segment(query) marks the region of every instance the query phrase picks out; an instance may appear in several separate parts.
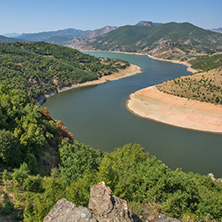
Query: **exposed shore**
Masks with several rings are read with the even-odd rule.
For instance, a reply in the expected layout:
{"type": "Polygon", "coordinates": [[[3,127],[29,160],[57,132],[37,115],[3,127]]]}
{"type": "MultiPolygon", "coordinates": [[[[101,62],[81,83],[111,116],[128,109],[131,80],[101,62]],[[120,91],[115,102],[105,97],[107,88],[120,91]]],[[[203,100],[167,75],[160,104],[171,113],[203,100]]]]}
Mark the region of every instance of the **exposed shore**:
{"type": "Polygon", "coordinates": [[[40,99],[37,103],[38,105],[42,105],[46,100],[48,98],[58,93],[73,89],[87,86],[98,85],[104,83],[108,81],[112,81],[127,77],[140,73],[141,73],[141,69],[139,66],[131,64],[130,66],[123,70],[120,70],[119,72],[111,74],[111,75],[104,76],[97,80],[90,81],[83,83],[78,84],[74,84],[70,86],[55,90],[49,93],[42,95],[40,99]]]}
{"type": "Polygon", "coordinates": [[[163,123],[179,127],[195,130],[216,133],[222,133],[222,105],[216,105],[204,102],[200,102],[195,100],[190,100],[167,94],[159,91],[155,86],[152,86],[147,88],[140,90],[130,95],[130,98],[127,102],[127,107],[132,113],[141,117],[157,121],[163,123]]]}
{"type": "Polygon", "coordinates": [[[151,58],[152,58],[152,59],[161,61],[174,63],[179,64],[181,64],[187,66],[187,71],[193,73],[199,72],[200,70],[192,68],[191,69],[191,64],[185,61],[173,60],[164,59],[155,57],[150,55],[147,56],[151,58]]]}

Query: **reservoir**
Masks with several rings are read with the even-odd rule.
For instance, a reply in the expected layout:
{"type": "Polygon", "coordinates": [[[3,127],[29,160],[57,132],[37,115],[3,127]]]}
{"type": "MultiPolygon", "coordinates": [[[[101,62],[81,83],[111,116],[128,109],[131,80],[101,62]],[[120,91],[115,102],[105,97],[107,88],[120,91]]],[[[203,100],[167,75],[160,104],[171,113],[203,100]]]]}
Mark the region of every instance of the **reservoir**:
{"type": "Polygon", "coordinates": [[[115,148],[120,147],[127,143],[139,143],[150,155],[154,155],[160,160],[172,169],[181,168],[186,172],[192,171],[196,173],[205,174],[212,173],[217,177],[222,177],[222,135],[202,132],[178,128],[135,116],[126,109],[126,102],[130,94],[140,89],[160,83],[164,81],[173,79],[180,76],[191,75],[186,71],[186,67],[183,65],[154,60],[144,55],[137,55],[117,53],[99,52],[90,52],[89,54],[99,57],[119,58],[129,61],[129,63],[136,64],[142,68],[142,73],[129,77],[95,86],[86,87],[63,92],[48,99],[44,106],[46,106],[52,116],[58,120],[62,120],[68,131],[74,133],[74,139],[103,151],[111,151],[115,148]]]}

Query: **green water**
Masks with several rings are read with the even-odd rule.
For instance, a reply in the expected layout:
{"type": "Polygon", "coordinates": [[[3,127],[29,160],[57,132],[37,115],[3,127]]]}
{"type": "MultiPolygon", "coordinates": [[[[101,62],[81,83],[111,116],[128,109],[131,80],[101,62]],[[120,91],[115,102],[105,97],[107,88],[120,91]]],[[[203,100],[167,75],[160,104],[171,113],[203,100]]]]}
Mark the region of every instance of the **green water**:
{"type": "Polygon", "coordinates": [[[189,75],[184,65],[175,64],[153,60],[146,56],[138,55],[131,55],[112,53],[100,53],[98,52],[89,54],[102,57],[119,58],[127,60],[133,64],[139,65],[142,69],[142,73],[126,78],[115,81],[111,81],[97,86],[75,89],[58,94],[48,99],[44,106],[46,106],[54,118],[63,121],[68,130],[74,134],[74,138],[79,141],[90,145],[95,148],[105,151],[112,151],[115,147],[120,147],[127,143],[140,143],[150,155],[154,155],[168,165],[171,169],[181,168],[186,172],[191,171],[203,174],[214,173],[216,177],[222,177],[222,165],[221,161],[222,153],[222,135],[206,133],[183,129],[166,125],[132,115],[125,107],[126,101],[130,94],[142,88],[184,75],[189,75]]]}

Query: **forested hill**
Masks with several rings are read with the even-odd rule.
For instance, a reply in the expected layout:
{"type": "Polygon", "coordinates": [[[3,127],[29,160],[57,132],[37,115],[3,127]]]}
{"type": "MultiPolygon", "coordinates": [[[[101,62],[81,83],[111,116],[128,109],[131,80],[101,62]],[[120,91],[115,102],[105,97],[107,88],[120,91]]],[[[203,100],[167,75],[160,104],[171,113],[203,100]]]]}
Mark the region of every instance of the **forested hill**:
{"type": "Polygon", "coordinates": [[[147,53],[157,57],[168,59],[182,59],[188,56],[195,56],[203,54],[210,54],[218,51],[222,51],[222,35],[217,33],[202,29],[189,23],[179,23],[171,22],[173,23],[168,23],[157,26],[129,26],[129,25],[121,27],[109,33],[104,36],[93,39],[95,40],[86,41],[82,43],[82,48],[89,49],[95,49],[100,50],[135,52],[147,53]]]}
{"type": "Polygon", "coordinates": [[[129,66],[129,63],[118,59],[111,59],[97,58],[66,47],[56,45],[42,42],[27,42],[25,43],[18,42],[14,43],[0,43],[0,82],[11,85],[16,89],[21,89],[30,94],[33,98],[38,99],[43,94],[74,84],[94,80],[106,75],[116,72],[120,69],[123,69],[129,66]]]}

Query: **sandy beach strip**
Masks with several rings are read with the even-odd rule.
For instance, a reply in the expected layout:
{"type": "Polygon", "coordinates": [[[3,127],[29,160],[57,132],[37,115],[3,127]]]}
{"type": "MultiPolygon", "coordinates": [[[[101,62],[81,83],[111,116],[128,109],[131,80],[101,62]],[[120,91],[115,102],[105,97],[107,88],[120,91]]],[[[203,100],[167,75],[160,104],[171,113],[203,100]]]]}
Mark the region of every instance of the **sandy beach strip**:
{"type": "Polygon", "coordinates": [[[141,68],[138,66],[133,64],[129,64],[131,65],[125,69],[119,71],[119,72],[104,76],[97,80],[90,81],[82,83],[76,84],[70,85],[72,86],[63,87],[62,89],[58,89],[49,93],[42,95],[40,99],[37,103],[38,105],[42,105],[46,100],[48,98],[58,93],[77,88],[88,86],[98,85],[104,83],[108,81],[112,81],[127,77],[140,73],[141,73],[141,68]]]}
{"type": "Polygon", "coordinates": [[[141,117],[157,121],[163,123],[179,127],[195,130],[216,133],[222,133],[222,105],[216,105],[204,102],[200,102],[195,100],[191,100],[184,98],[179,97],[165,93],[159,91],[155,86],[153,86],[140,90],[132,94],[127,102],[127,107],[132,113],[141,117]]]}

